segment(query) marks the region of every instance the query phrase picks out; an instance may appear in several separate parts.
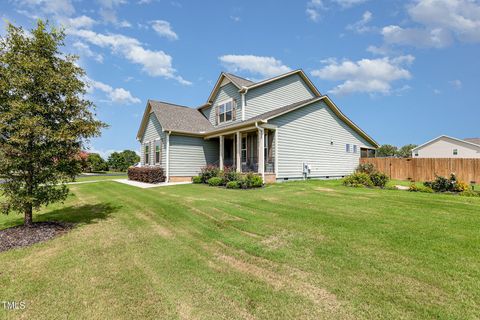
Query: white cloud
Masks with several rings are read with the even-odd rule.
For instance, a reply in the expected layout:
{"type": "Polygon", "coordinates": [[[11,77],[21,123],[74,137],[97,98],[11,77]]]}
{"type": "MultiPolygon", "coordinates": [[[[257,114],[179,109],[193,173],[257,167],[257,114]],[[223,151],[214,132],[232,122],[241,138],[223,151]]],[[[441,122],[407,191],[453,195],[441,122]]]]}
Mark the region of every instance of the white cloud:
{"type": "Polygon", "coordinates": [[[357,33],[364,33],[369,31],[373,29],[371,27],[367,25],[372,19],[373,15],[370,11],[365,11],[362,16],[361,20],[347,26],[346,28],[347,30],[351,30],[357,33]]]}
{"type": "Polygon", "coordinates": [[[325,10],[326,8],[322,0],[309,0],[307,3],[306,13],[308,17],[310,20],[315,22],[319,21],[320,17],[320,11],[325,10]]]}
{"type": "Polygon", "coordinates": [[[359,4],[360,4],[365,2],[369,0],[309,0],[306,5],[306,9],[305,12],[307,16],[311,21],[318,22],[321,18],[321,13],[328,10],[332,7],[339,7],[342,9],[347,9],[359,4]]]}
{"type": "Polygon", "coordinates": [[[246,71],[254,74],[258,74],[265,77],[272,77],[280,74],[285,73],[291,70],[288,66],[284,65],[281,61],[276,59],[273,57],[258,56],[252,55],[225,55],[218,58],[225,66],[230,72],[246,71]]]}
{"type": "Polygon", "coordinates": [[[325,80],[344,81],[328,92],[335,94],[342,95],[358,92],[390,94],[392,91],[392,82],[399,80],[411,78],[411,73],[403,66],[413,63],[414,57],[409,55],[392,58],[370,59],[364,59],[356,61],[345,60],[341,62],[331,59],[324,61],[327,65],[317,70],[313,70],[310,74],[325,80]]]}
{"type": "Polygon", "coordinates": [[[453,80],[449,82],[453,87],[457,89],[461,89],[463,85],[464,84],[460,81],[462,80],[455,79],[457,80],[453,80]]]}
{"type": "Polygon", "coordinates": [[[85,55],[83,56],[94,58],[97,62],[102,63],[103,63],[103,56],[100,54],[96,53],[92,51],[89,45],[79,41],[77,41],[73,43],[73,47],[76,49],[80,56],[81,55],[85,55]]]}
{"type": "Polygon", "coordinates": [[[69,27],[76,29],[84,28],[88,29],[92,28],[95,23],[96,25],[96,21],[88,16],[83,15],[73,18],[69,18],[62,23],[69,27]]]}
{"type": "Polygon", "coordinates": [[[169,22],[168,21],[160,20],[151,21],[152,27],[156,32],[157,34],[170,40],[178,40],[178,35],[173,31],[169,22]]]}
{"type": "Polygon", "coordinates": [[[354,6],[357,5],[361,4],[368,1],[369,0],[334,0],[334,2],[335,2],[341,6],[341,7],[345,8],[349,8],[354,6]]]}
{"type": "Polygon", "coordinates": [[[127,28],[132,26],[128,21],[124,20],[120,21],[117,16],[117,8],[121,5],[128,3],[126,0],[97,0],[100,6],[99,13],[102,18],[104,22],[112,24],[118,27],[123,27],[127,28]]]}
{"type": "Polygon", "coordinates": [[[384,27],[382,31],[384,38],[387,43],[420,47],[434,47],[438,48],[445,47],[453,43],[453,39],[463,42],[467,42],[476,43],[480,42],[480,5],[477,1],[469,0],[416,0],[408,9],[408,13],[411,19],[420,25],[419,27],[409,28],[404,28],[395,25],[384,27]]]}
{"type": "Polygon", "coordinates": [[[92,44],[104,48],[110,48],[112,52],[119,54],[131,62],[142,66],[142,70],[151,76],[160,76],[169,79],[176,79],[180,84],[188,85],[192,83],[175,74],[176,72],[172,65],[172,57],[163,51],[153,51],[149,49],[145,49],[137,39],[119,34],[103,34],[88,30],[70,30],[69,33],[83,39],[92,44]]]}
{"type": "Polygon", "coordinates": [[[127,90],[123,88],[114,88],[109,85],[102,82],[87,78],[87,82],[91,87],[91,89],[96,89],[106,93],[109,99],[109,102],[120,104],[136,104],[141,102],[140,98],[135,97],[127,90]]]}
{"type": "Polygon", "coordinates": [[[32,10],[29,14],[32,15],[36,15],[40,13],[57,16],[72,16],[75,12],[75,8],[70,0],[14,0],[14,3],[18,5],[32,10]]]}
{"type": "Polygon", "coordinates": [[[232,21],[236,22],[240,22],[241,20],[242,19],[238,16],[231,15],[230,18],[232,21]]]}
{"type": "Polygon", "coordinates": [[[393,25],[383,27],[382,34],[386,43],[390,44],[409,45],[419,47],[433,47],[440,48],[448,46],[452,41],[451,34],[447,31],[441,28],[429,29],[407,28],[405,29],[401,27],[393,25]]]}

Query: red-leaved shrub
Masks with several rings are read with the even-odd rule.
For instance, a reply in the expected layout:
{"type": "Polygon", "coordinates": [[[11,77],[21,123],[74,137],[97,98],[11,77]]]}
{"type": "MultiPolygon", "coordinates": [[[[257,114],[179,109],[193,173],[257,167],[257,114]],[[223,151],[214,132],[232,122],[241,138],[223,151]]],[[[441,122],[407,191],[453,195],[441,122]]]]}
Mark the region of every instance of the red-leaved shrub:
{"type": "Polygon", "coordinates": [[[128,168],[128,176],[129,180],[131,180],[148,183],[157,183],[164,182],[166,179],[163,168],[155,166],[156,167],[132,167],[128,168]]]}

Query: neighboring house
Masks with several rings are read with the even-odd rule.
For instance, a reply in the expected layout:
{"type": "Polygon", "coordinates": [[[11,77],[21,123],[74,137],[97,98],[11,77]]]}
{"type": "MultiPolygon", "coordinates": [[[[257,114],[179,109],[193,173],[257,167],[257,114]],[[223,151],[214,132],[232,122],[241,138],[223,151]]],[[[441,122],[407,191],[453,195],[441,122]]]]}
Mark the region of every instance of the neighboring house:
{"type": "Polygon", "coordinates": [[[480,138],[471,138],[462,140],[444,135],[442,135],[419,146],[413,149],[412,150],[412,157],[415,158],[480,158],[480,138]]]}
{"type": "Polygon", "coordinates": [[[221,73],[205,104],[197,108],[192,108],[168,103],[149,100],[137,135],[141,148],[141,164],[160,166],[164,168],[169,181],[187,181],[200,172],[201,168],[209,164],[217,165],[221,168],[232,165],[238,172],[257,172],[268,182],[292,179],[313,178],[333,178],[342,177],[353,172],[359,162],[360,157],[374,156],[377,143],[342,113],[329,97],[321,95],[302,70],[296,70],[283,75],[256,83],[228,73],[221,73]]]}

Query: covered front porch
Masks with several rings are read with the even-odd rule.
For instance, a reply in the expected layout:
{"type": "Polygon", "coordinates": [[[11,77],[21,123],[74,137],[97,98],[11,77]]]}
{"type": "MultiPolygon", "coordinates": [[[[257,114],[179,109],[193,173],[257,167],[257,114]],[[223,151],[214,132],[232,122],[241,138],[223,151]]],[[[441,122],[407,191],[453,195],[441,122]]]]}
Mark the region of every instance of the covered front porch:
{"type": "Polygon", "coordinates": [[[209,138],[212,139],[218,139],[219,143],[219,158],[217,163],[220,169],[232,168],[238,172],[254,172],[262,175],[263,180],[271,182],[275,180],[277,169],[276,161],[277,131],[274,127],[258,126],[246,128],[232,132],[228,132],[209,138]]]}

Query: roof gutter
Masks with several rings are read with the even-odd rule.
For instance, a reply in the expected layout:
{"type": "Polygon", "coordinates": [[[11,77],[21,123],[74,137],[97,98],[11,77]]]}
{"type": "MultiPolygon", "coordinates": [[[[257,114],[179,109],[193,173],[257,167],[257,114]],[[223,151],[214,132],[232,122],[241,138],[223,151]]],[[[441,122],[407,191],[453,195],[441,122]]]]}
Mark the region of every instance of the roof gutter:
{"type": "Polygon", "coordinates": [[[248,92],[248,87],[245,86],[244,85],[240,91],[241,97],[242,108],[241,113],[241,118],[243,122],[245,119],[246,100],[246,95],[248,92]]]}

